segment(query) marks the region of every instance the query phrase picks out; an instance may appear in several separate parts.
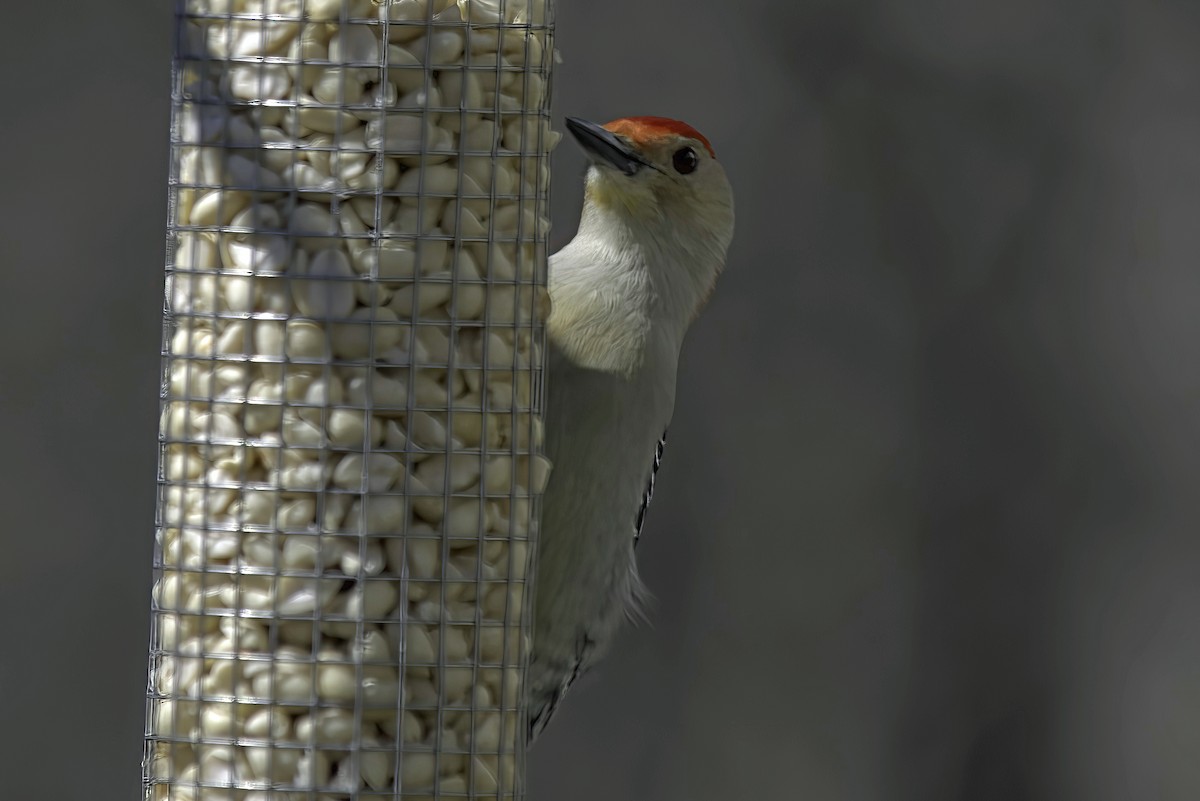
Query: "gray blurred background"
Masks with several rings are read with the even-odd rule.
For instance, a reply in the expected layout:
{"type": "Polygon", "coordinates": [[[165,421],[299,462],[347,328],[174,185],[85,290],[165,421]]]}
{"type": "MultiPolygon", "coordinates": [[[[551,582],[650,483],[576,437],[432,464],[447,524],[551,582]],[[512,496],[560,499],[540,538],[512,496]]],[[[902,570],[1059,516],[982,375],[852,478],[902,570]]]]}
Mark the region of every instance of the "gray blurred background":
{"type": "MultiPolygon", "coordinates": [[[[613,655],[578,688],[530,758],[531,801],[812,799],[816,800],[1200,799],[1200,264],[1200,5],[1190,0],[1112,0],[699,2],[560,1],[556,113],[601,119],[644,113],[684,117],[710,136],[737,189],[739,224],[728,270],[685,350],[676,420],[639,558],[656,597],[652,625],[627,632],[613,655]]],[[[129,800],[138,795],[150,575],[172,3],[134,0],[116,6],[68,1],[11,6],[0,58],[4,368],[0,382],[4,459],[0,765],[2,799],[129,800]]],[[[581,156],[566,142],[556,156],[556,241],[569,238],[579,206],[581,156]]]]}

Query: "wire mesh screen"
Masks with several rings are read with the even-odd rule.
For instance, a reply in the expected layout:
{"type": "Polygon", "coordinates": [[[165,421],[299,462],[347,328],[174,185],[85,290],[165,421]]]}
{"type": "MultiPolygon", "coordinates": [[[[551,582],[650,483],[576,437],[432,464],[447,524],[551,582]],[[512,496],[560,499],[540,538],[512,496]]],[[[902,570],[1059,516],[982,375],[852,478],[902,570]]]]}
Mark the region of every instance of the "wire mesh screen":
{"type": "Polygon", "coordinates": [[[552,50],[549,0],[182,0],[177,10],[160,473],[145,772],[146,799],[196,800],[518,798],[523,794],[522,671],[527,654],[530,556],[548,465],[540,454],[541,322],[544,316],[549,148],[548,85],[552,50]]]}

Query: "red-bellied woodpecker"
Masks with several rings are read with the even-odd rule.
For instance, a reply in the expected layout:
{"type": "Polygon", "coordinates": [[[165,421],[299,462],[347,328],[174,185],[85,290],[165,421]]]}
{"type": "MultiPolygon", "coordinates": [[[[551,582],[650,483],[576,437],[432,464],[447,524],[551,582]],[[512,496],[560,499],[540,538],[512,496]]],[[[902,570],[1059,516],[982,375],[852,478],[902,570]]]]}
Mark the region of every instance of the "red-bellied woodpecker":
{"type": "Polygon", "coordinates": [[[569,117],[566,126],[589,156],[584,205],[576,238],[550,258],[546,446],[553,468],[544,496],[538,563],[533,649],[528,684],[530,742],[545,727],[570,685],[604,653],[624,616],[636,613],[644,590],[637,573],[634,549],[641,531],[674,406],[678,355],[688,327],[703,308],[723,267],[734,227],[732,191],[707,139],[686,123],[659,117],[631,117],[600,125],[569,117]]]}

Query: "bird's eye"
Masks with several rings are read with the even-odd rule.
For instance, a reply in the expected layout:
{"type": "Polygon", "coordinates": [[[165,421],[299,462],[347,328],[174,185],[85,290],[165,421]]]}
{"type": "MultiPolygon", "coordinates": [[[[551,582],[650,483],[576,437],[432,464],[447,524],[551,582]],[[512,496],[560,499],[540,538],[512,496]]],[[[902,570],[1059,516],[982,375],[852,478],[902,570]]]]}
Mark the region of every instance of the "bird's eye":
{"type": "Polygon", "coordinates": [[[673,156],[673,165],[675,170],[681,174],[688,174],[694,171],[698,165],[698,158],[694,150],[690,147],[685,147],[675,152],[673,156]]]}

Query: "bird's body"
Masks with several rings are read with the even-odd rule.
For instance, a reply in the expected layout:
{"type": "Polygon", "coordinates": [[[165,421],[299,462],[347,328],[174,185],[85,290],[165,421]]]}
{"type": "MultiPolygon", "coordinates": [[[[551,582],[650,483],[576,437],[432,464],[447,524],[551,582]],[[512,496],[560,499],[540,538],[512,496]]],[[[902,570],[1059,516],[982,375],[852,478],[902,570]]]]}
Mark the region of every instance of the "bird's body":
{"type": "Polygon", "coordinates": [[[732,202],[725,177],[714,159],[695,155],[709,143],[689,126],[659,118],[630,118],[599,126],[570,119],[568,126],[593,157],[579,230],[573,241],[551,258],[546,449],[554,468],[544,496],[539,552],[533,652],[527,684],[531,740],[544,728],[570,684],[603,654],[624,617],[636,611],[642,591],[633,552],[674,405],[678,357],[688,327],[703,306],[722,267],[732,231],[732,202]],[[684,169],[670,170],[687,150],[684,169]]]}

